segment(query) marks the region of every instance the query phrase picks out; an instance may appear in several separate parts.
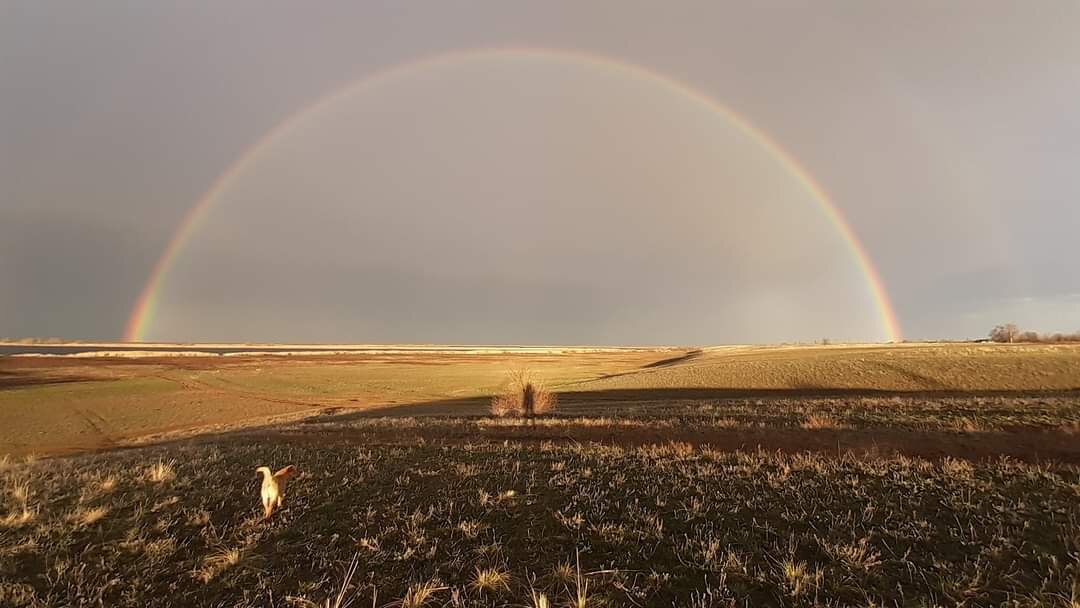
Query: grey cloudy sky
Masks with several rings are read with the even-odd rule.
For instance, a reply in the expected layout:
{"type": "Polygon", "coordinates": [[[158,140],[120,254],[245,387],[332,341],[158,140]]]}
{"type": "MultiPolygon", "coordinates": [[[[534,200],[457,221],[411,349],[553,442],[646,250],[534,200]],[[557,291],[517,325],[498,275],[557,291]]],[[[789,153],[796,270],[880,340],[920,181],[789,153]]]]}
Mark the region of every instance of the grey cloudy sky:
{"type": "Polygon", "coordinates": [[[191,208],[227,169],[234,167],[166,275],[142,337],[163,340],[520,343],[707,343],[884,338],[880,315],[851,252],[791,168],[725,116],[631,65],[691,87],[768,134],[828,192],[879,271],[906,337],[976,337],[1003,320],[1044,331],[1080,329],[1080,23],[1080,2],[432,2],[298,3],[286,2],[0,2],[0,335],[118,339],[150,272],[191,208]],[[518,52],[468,54],[370,79],[371,75],[440,54],[505,47],[518,52]],[[342,89],[349,91],[298,117],[238,165],[255,143],[299,111],[342,89]]]}

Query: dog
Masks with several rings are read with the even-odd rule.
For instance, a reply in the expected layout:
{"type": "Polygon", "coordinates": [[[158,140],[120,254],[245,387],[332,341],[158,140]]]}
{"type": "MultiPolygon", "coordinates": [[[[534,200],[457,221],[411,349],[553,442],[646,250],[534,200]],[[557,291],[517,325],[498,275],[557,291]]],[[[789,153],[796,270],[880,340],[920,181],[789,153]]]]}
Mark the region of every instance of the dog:
{"type": "Polygon", "coordinates": [[[295,469],[294,465],[289,465],[272,474],[268,466],[257,467],[256,472],[262,475],[261,496],[264,513],[264,521],[269,519],[275,507],[281,508],[284,492],[285,480],[294,474],[295,469]]]}

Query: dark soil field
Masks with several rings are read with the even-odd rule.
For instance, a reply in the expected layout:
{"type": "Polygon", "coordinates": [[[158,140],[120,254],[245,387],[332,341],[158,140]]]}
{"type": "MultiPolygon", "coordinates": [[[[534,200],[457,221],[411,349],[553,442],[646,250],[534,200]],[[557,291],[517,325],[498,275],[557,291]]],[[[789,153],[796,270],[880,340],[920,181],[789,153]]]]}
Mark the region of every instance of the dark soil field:
{"type": "Polygon", "coordinates": [[[866,457],[700,449],[681,442],[634,448],[598,444],[491,442],[403,446],[231,441],[153,448],[7,465],[0,540],[0,604],[7,606],[334,606],[339,593],[358,606],[1075,606],[1080,540],[1080,472],[1076,467],[1014,461],[866,457]],[[303,473],[290,483],[284,508],[262,522],[254,466],[293,463],[303,473]]]}

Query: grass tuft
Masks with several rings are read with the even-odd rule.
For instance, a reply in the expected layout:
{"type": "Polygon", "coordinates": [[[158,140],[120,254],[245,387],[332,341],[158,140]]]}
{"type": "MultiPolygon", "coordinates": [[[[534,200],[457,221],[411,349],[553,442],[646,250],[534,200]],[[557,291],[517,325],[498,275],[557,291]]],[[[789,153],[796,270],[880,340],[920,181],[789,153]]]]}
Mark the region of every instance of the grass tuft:
{"type": "Polygon", "coordinates": [[[543,592],[539,592],[534,589],[530,589],[530,603],[527,608],[550,608],[550,603],[547,596],[543,592]]]}
{"type": "Polygon", "coordinates": [[[244,551],[239,548],[233,548],[227,549],[223,548],[218,550],[203,559],[204,567],[196,573],[196,577],[200,579],[204,582],[209,582],[223,572],[240,564],[244,558],[244,551]]]}
{"type": "Polygon", "coordinates": [[[446,590],[447,588],[434,580],[430,580],[424,583],[411,585],[404,596],[399,602],[400,608],[421,608],[434,601],[436,593],[446,590]]]}
{"type": "Polygon", "coordinates": [[[809,430],[838,430],[850,428],[850,426],[842,423],[829,416],[814,414],[807,417],[801,424],[801,428],[809,430]]]}
{"type": "Polygon", "coordinates": [[[70,518],[79,525],[84,527],[92,525],[105,518],[110,510],[108,506],[100,506],[92,508],[86,509],[81,509],[75,512],[70,518]]]}
{"type": "Polygon", "coordinates": [[[477,566],[471,585],[472,588],[479,591],[494,593],[501,591],[509,591],[510,585],[510,574],[506,571],[495,568],[486,568],[482,569],[477,566]]]}
{"type": "Polygon", "coordinates": [[[146,478],[153,483],[163,483],[171,481],[176,478],[175,467],[175,461],[171,460],[167,462],[160,460],[147,468],[146,478]]]}
{"type": "Polygon", "coordinates": [[[4,516],[0,517],[0,527],[5,528],[16,528],[24,526],[34,521],[37,513],[25,506],[4,516]]]}

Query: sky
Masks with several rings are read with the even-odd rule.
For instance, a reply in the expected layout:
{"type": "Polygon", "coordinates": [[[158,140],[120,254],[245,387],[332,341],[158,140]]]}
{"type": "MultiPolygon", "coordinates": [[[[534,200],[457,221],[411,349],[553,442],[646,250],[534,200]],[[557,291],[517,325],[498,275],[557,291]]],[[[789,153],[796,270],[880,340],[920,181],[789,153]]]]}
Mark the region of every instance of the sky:
{"type": "Polygon", "coordinates": [[[598,2],[241,2],[129,3],[3,2],[0,11],[0,336],[102,340],[414,343],[704,344],[836,340],[925,339],[982,337],[999,322],[1047,332],[1080,330],[1080,36],[1080,4],[1073,2],[598,2]]]}

